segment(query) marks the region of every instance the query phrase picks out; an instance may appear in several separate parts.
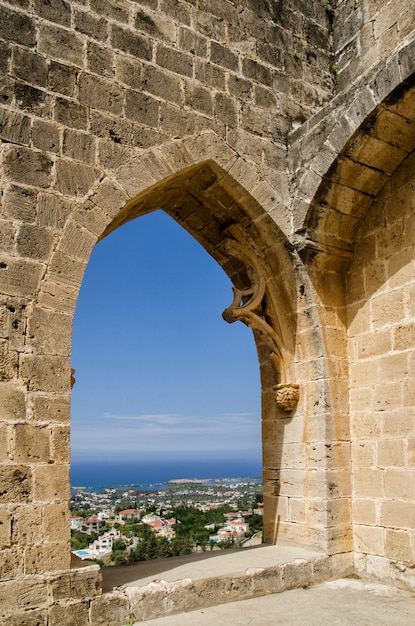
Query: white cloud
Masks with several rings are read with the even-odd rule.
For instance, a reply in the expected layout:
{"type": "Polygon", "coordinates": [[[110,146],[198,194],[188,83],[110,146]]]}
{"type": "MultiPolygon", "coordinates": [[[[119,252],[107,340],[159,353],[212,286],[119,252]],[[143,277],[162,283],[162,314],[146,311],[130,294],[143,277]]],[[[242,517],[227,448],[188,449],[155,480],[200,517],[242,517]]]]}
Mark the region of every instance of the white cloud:
{"type": "Polygon", "coordinates": [[[183,416],[164,414],[118,415],[106,413],[102,422],[91,425],[87,420],[73,428],[71,439],[73,449],[82,455],[114,454],[119,455],[178,453],[189,454],[212,452],[226,452],[251,449],[257,442],[260,447],[260,419],[246,413],[225,414],[217,416],[183,416]]]}
{"type": "Polygon", "coordinates": [[[122,420],[153,424],[172,425],[179,423],[182,419],[178,416],[173,414],[147,414],[127,415],[108,413],[104,413],[104,418],[113,420],[122,421],[122,420]]]}

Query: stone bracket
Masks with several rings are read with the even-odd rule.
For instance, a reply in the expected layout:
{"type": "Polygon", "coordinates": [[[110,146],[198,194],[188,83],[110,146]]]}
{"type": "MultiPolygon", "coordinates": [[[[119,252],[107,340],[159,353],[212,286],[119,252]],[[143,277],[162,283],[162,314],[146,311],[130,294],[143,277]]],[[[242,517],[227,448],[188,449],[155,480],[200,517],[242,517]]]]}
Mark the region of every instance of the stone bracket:
{"type": "Polygon", "coordinates": [[[292,383],[288,383],[286,384],[278,384],[273,387],[275,400],[278,407],[282,409],[285,413],[291,413],[295,408],[298,402],[299,398],[299,385],[292,383]]]}

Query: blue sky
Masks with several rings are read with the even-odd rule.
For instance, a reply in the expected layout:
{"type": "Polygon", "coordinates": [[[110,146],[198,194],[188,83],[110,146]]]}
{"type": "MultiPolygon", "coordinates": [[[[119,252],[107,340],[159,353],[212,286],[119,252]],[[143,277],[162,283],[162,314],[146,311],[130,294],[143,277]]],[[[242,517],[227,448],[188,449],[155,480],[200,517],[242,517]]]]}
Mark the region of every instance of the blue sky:
{"type": "Polygon", "coordinates": [[[76,371],[76,383],[72,392],[71,449],[73,460],[113,460],[245,458],[260,459],[260,389],[258,359],[251,331],[241,323],[226,324],[220,314],[232,301],[232,284],[221,268],[191,236],[161,210],[139,218],[120,228],[96,245],[86,271],[78,300],[73,331],[72,365],[76,371]]]}

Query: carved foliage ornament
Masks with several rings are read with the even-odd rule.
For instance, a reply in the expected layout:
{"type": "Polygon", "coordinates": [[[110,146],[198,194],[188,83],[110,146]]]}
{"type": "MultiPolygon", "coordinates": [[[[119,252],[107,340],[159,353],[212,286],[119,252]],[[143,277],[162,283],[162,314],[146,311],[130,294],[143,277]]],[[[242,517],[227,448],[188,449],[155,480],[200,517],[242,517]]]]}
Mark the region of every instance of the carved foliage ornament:
{"type": "Polygon", "coordinates": [[[284,359],[284,352],[277,333],[264,317],[264,299],[266,288],[265,272],[258,267],[257,257],[249,247],[233,239],[227,239],[224,244],[226,252],[239,260],[245,265],[247,274],[250,281],[250,286],[244,289],[233,287],[234,298],[232,303],[222,314],[224,320],[230,323],[240,320],[261,335],[271,351],[270,357],[277,372],[278,377],[281,383],[274,386],[274,391],[276,404],[286,413],[293,411],[299,399],[299,385],[287,381],[287,374],[284,359]]]}
{"type": "Polygon", "coordinates": [[[275,398],[277,404],[283,411],[288,412],[292,412],[296,406],[298,402],[299,398],[299,384],[288,383],[286,384],[278,384],[274,386],[274,390],[275,398]]]}

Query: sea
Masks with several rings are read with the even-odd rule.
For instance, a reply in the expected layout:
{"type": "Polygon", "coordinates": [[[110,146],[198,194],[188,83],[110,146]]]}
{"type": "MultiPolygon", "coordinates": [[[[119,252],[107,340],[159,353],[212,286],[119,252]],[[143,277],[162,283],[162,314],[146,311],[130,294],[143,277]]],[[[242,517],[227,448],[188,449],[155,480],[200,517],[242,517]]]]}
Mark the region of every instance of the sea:
{"type": "Polygon", "coordinates": [[[136,461],[72,461],[70,478],[72,487],[84,487],[92,490],[98,490],[110,487],[115,487],[135,485],[142,487],[162,486],[169,481],[180,479],[201,479],[238,478],[255,478],[260,479],[262,474],[261,460],[210,459],[208,460],[166,460],[150,462],[136,461]]]}

